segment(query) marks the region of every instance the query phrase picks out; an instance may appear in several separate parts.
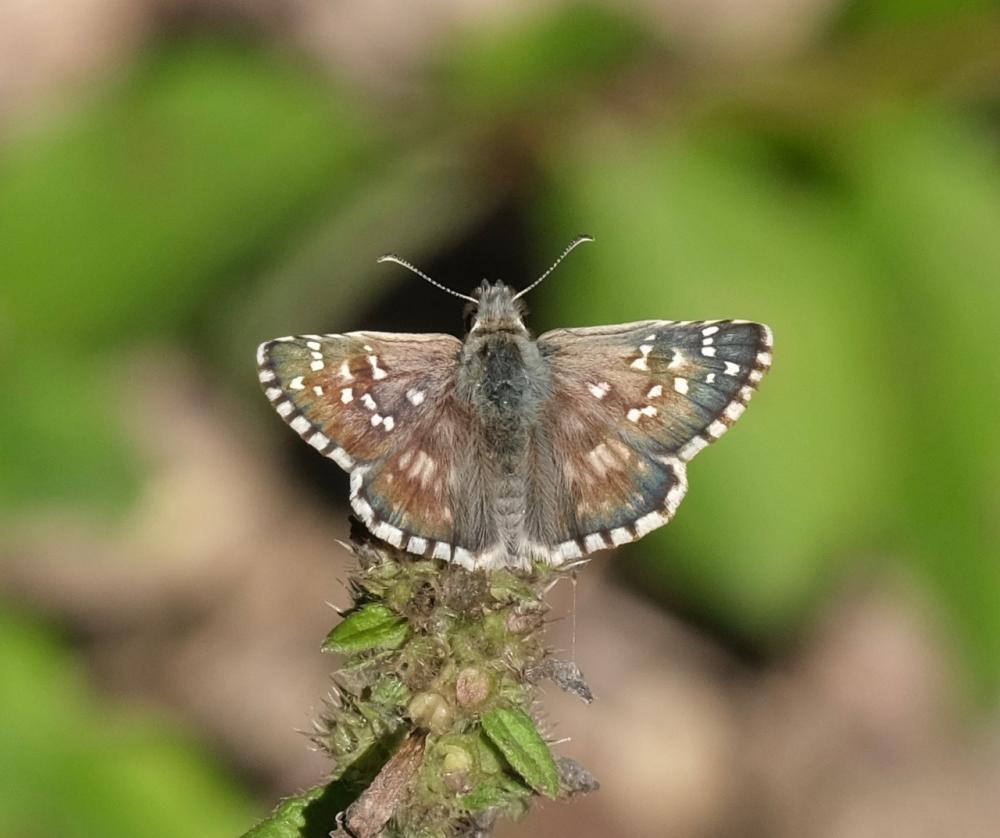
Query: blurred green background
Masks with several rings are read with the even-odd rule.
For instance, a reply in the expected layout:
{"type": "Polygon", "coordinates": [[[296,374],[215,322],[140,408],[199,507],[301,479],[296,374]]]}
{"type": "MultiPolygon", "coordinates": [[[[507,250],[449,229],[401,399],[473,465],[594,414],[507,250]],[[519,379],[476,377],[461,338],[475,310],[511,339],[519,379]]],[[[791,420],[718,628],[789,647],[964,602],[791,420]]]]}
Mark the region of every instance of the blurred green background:
{"type": "MultiPolygon", "coordinates": [[[[609,581],[654,602],[752,673],[781,665],[842,592],[895,579],[919,605],[954,680],[960,729],[995,731],[1000,668],[1000,432],[996,412],[1000,359],[1000,12],[994,2],[783,0],[767,3],[419,3],[121,2],[86,0],[69,17],[0,6],[0,187],[0,348],[8,379],[0,409],[0,753],[0,835],[236,835],[309,773],[287,777],[224,743],[252,737],[263,716],[223,735],[193,698],[166,697],[121,675],[150,665],[142,607],[173,579],[157,642],[214,622],[232,587],[198,565],[182,585],[163,557],[181,555],[204,534],[193,512],[150,524],[143,516],[151,497],[244,517],[226,487],[253,483],[261,510],[278,495],[310,499],[316,520],[345,518],[343,479],[284,430],[257,391],[252,352],[263,338],[361,328],[458,331],[462,312],[446,297],[375,257],[391,249],[463,292],[485,277],[527,285],[578,232],[596,236],[530,297],[534,330],[645,319],[752,318],[772,325],[776,363],[740,427],[691,467],[691,491],[675,523],[608,559],[609,581]],[[220,429],[217,445],[196,429],[203,472],[191,483],[161,478],[173,457],[158,441],[195,426],[206,404],[220,429]],[[213,461],[267,462],[270,470],[214,481],[213,461]],[[121,601],[141,613],[125,621],[108,604],[121,601]],[[110,664],[104,650],[128,646],[131,656],[110,664]]],[[[744,831],[728,823],[676,827],[671,835],[785,834],[767,818],[744,831]]],[[[225,700],[281,688],[283,672],[258,670],[225,700]]],[[[299,601],[335,599],[343,577],[329,570],[323,587],[297,587],[299,601]]],[[[295,605],[242,612],[245,621],[296,621],[295,605]]],[[[264,551],[260,561],[286,566],[302,548],[290,526],[282,553],[264,551]]],[[[323,689],[288,701],[304,715],[277,724],[300,727],[323,689]]],[[[181,666],[171,675],[198,696],[200,669],[181,666]]],[[[234,534],[227,567],[254,552],[234,534]]],[[[230,662],[254,645],[236,629],[230,662]]]]}

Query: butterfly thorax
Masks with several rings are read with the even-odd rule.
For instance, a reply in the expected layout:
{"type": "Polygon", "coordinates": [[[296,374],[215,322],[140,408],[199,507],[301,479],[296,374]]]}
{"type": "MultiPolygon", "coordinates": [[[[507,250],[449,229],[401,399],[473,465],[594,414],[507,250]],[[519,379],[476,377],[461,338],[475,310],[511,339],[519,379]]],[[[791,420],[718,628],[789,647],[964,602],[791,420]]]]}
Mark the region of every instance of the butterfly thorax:
{"type": "Polygon", "coordinates": [[[493,285],[485,283],[479,289],[480,300],[473,325],[463,347],[458,386],[459,396],[468,403],[476,420],[482,427],[493,458],[509,470],[518,470],[527,449],[531,431],[548,386],[547,368],[534,341],[522,322],[523,307],[513,297],[513,290],[501,283],[493,285]]]}

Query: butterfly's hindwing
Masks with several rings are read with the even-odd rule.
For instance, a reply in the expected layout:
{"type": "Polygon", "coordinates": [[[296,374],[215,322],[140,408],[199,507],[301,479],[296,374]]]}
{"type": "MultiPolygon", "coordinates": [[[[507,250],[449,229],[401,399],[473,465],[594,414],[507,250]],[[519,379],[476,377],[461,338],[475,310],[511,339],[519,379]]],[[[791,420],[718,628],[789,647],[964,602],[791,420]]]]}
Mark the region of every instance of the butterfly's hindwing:
{"type": "Polygon", "coordinates": [[[537,343],[550,364],[555,391],[544,421],[548,435],[539,443],[552,468],[535,474],[553,485],[536,485],[533,536],[564,560],[632,540],[670,520],[686,490],[686,463],[723,433],[739,418],[771,361],[771,334],[765,325],[743,321],[646,321],[618,326],[558,330],[541,335],[537,343]],[[562,528],[554,532],[548,521],[561,521],[562,528]]]}

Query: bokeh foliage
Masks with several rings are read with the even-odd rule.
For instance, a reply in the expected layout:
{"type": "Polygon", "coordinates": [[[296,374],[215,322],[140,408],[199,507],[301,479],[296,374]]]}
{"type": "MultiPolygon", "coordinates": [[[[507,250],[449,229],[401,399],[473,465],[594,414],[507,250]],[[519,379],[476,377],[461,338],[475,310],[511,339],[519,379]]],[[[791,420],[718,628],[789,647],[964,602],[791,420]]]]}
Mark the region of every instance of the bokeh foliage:
{"type": "Polygon", "coordinates": [[[36,625],[8,614],[0,614],[0,760],[4,767],[4,781],[0,786],[0,833],[11,836],[56,835],[72,838],[99,835],[147,838],[182,835],[235,835],[244,829],[251,810],[247,797],[235,790],[229,777],[188,737],[179,735],[165,719],[118,711],[97,695],[79,667],[59,648],[56,638],[36,625]]]}
{"type": "MultiPolygon", "coordinates": [[[[119,424],[128,350],[167,342],[190,348],[216,380],[258,404],[252,385],[252,347],[273,334],[351,327],[389,282],[371,260],[390,247],[418,260],[451,247],[500,200],[516,200],[531,220],[539,269],[577,232],[597,235],[534,295],[534,328],[649,318],[749,317],[766,321],[776,330],[775,366],[738,429],[692,464],[690,495],[674,524],[624,551],[616,561],[649,594],[683,606],[760,650],[785,641],[839,582],[874,565],[894,566],[922,581],[966,663],[970,696],[992,703],[1000,680],[1000,530],[994,510],[1000,497],[1000,436],[992,407],[1000,373],[994,338],[1000,317],[1000,177],[996,128],[996,60],[987,34],[1000,32],[992,4],[944,2],[852,4],[803,57],[738,73],[684,64],[667,38],[629,16],[586,7],[454,39],[427,69],[426,116],[374,109],[314,67],[253,44],[201,39],[166,42],[140,59],[129,74],[52,121],[19,133],[0,152],[0,346],[8,363],[8,396],[0,404],[0,501],[7,521],[65,503],[126,512],[144,472],[119,424]]],[[[92,717],[64,729],[94,702],[79,685],[57,687],[68,665],[57,644],[8,616],[0,650],[7,669],[1,761],[44,787],[66,787],[67,814],[50,810],[38,834],[130,834],[233,834],[244,805],[171,736],[144,729],[108,732],[92,717]],[[75,787],[71,767],[94,753],[105,791],[75,787]],[[176,778],[172,794],[123,768],[125,751],[150,775],[176,778]],[[130,807],[161,806],[162,815],[137,820],[130,807]]],[[[11,785],[0,802],[0,833],[20,834],[25,800],[11,785]]]]}

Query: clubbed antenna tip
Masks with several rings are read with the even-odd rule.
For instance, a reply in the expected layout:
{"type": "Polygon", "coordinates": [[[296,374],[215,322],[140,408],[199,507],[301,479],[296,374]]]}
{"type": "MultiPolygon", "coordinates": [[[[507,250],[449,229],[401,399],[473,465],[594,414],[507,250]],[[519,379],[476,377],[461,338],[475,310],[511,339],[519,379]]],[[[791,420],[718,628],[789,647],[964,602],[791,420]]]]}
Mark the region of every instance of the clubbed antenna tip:
{"type": "Polygon", "coordinates": [[[593,237],[589,235],[580,235],[569,244],[555,261],[542,275],[527,287],[515,295],[513,299],[518,299],[534,288],[550,275],[566,256],[582,243],[595,241],[593,237]]]}

